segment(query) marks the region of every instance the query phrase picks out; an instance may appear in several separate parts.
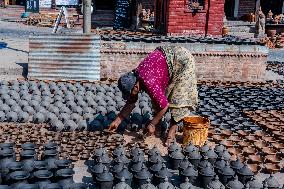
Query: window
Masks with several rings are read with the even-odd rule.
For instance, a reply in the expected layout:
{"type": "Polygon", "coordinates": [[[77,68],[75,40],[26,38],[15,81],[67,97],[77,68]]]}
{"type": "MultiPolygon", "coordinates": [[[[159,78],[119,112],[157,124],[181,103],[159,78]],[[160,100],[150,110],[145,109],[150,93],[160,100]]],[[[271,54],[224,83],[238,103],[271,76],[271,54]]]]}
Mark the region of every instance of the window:
{"type": "Polygon", "coordinates": [[[188,8],[192,10],[203,10],[204,8],[204,3],[205,5],[204,0],[186,0],[188,1],[188,5],[189,7],[188,8]]]}

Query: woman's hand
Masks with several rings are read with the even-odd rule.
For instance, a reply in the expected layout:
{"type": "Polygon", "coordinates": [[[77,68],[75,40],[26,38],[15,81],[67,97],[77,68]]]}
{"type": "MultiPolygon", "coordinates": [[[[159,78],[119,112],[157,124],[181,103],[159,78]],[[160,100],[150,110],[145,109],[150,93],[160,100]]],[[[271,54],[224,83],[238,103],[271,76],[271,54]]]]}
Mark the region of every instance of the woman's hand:
{"type": "Polygon", "coordinates": [[[122,120],[119,115],[110,125],[108,130],[111,132],[115,132],[120,124],[121,124],[122,120]]]}

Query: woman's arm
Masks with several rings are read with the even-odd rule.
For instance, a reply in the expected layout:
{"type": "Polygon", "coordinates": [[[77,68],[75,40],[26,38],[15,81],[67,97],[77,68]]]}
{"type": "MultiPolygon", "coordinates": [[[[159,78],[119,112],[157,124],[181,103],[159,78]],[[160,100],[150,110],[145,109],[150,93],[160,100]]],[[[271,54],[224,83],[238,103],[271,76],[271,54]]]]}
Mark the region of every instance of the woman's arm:
{"type": "Polygon", "coordinates": [[[151,124],[154,126],[157,125],[162,118],[164,116],[168,109],[168,104],[167,106],[159,111],[154,117],[150,123],[151,124]]]}

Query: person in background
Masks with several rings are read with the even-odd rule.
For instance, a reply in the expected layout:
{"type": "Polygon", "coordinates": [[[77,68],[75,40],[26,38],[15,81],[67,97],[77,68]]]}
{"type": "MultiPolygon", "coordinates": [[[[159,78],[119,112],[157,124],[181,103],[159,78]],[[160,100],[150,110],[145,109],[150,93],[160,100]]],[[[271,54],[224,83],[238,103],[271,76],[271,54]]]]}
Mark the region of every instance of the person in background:
{"type": "Polygon", "coordinates": [[[175,136],[178,124],[186,117],[190,115],[196,108],[198,103],[198,98],[197,83],[195,69],[195,60],[191,53],[185,48],[178,46],[162,46],[157,48],[151,53],[140,63],[136,69],[121,76],[118,81],[118,86],[122,93],[123,97],[127,102],[116,118],[110,125],[109,130],[113,132],[117,129],[121,122],[130,115],[135,106],[135,104],[138,99],[138,92],[145,91],[150,97],[155,111],[155,115],[146,128],[149,135],[154,135],[155,133],[156,126],[168,110],[171,114],[171,121],[169,130],[165,142],[165,146],[169,146],[175,139],[175,136]]]}

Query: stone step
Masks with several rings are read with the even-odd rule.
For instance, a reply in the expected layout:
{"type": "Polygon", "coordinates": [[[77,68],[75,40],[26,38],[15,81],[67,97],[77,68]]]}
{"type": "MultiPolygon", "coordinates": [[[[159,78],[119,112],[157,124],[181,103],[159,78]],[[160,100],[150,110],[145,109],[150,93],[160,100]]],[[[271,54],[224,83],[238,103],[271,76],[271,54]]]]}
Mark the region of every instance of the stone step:
{"type": "Polygon", "coordinates": [[[224,25],[227,26],[254,26],[255,24],[255,22],[251,22],[237,21],[224,21],[224,25]]]}
{"type": "Polygon", "coordinates": [[[229,32],[229,35],[237,36],[241,38],[254,38],[254,33],[242,32],[229,32]]]}
{"type": "Polygon", "coordinates": [[[228,27],[229,29],[229,31],[234,32],[249,32],[247,33],[251,32],[254,32],[254,27],[242,26],[236,26],[238,27],[234,26],[228,27]]]}

